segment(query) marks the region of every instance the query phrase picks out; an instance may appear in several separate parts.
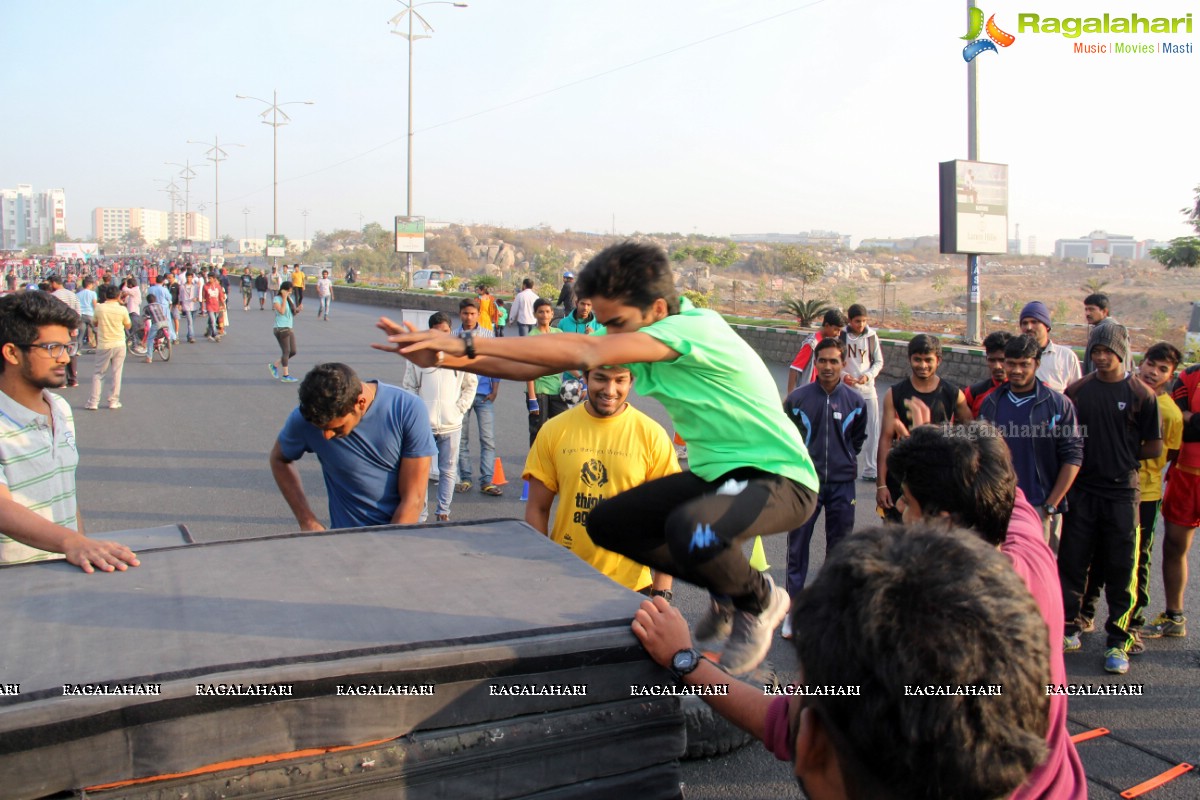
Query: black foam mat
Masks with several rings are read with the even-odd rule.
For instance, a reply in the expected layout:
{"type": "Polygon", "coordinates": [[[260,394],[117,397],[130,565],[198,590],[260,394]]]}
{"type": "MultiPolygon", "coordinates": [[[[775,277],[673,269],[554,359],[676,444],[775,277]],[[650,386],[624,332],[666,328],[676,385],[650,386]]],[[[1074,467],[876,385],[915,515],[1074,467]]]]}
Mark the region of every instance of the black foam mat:
{"type": "MultiPolygon", "coordinates": [[[[39,797],[56,791],[179,772],[237,758],[355,744],[629,700],[631,686],[665,682],[668,676],[645,657],[627,625],[642,598],[616,585],[521,522],[499,520],[454,526],[397,526],[187,545],[144,552],[141,567],[123,573],[84,575],[68,564],[49,562],[0,571],[5,646],[0,651],[0,685],[19,686],[19,693],[0,694],[0,769],[8,797],[39,797]],[[415,694],[346,695],[343,691],[398,686],[415,694]],[[99,686],[122,691],[157,690],[156,694],[95,694],[99,686]]],[[[633,770],[668,761],[678,754],[639,752],[633,770]]]]}

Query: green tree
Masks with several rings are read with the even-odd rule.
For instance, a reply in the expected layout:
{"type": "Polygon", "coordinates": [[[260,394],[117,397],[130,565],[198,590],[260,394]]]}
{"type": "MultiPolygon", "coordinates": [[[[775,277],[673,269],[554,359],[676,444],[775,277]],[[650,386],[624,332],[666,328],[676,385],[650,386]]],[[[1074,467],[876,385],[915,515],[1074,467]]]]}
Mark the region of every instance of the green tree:
{"type": "Polygon", "coordinates": [[[685,297],[697,308],[709,308],[711,304],[710,301],[710,294],[693,290],[684,290],[681,294],[685,297]]]}
{"type": "MultiPolygon", "coordinates": [[[[1150,256],[1169,269],[1183,267],[1193,268],[1200,264],[1200,236],[1188,236],[1172,239],[1168,246],[1151,249],[1150,256]]],[[[1192,205],[1181,209],[1187,224],[1196,234],[1200,234],[1200,184],[1194,188],[1194,199],[1192,205]]]]}
{"type": "Polygon", "coordinates": [[[134,251],[139,252],[145,248],[146,242],[140,228],[134,227],[125,232],[120,238],[120,243],[134,251]]]}
{"type": "Polygon", "coordinates": [[[779,311],[791,314],[797,318],[801,327],[809,327],[814,319],[823,315],[830,309],[825,299],[815,299],[809,300],[790,298],[785,301],[785,305],[779,311]]]}
{"type": "Polygon", "coordinates": [[[487,274],[483,274],[473,278],[473,283],[477,286],[482,285],[487,287],[490,291],[496,289],[500,284],[500,279],[498,276],[487,274]]]}
{"type": "Polygon", "coordinates": [[[465,273],[472,268],[472,262],[463,249],[449,237],[440,236],[428,240],[426,251],[431,263],[457,274],[465,273]]]}
{"type": "Polygon", "coordinates": [[[859,289],[855,284],[844,284],[834,289],[834,298],[840,308],[844,310],[858,301],[859,289]]]}
{"type": "Polygon", "coordinates": [[[1200,237],[1180,237],[1172,240],[1167,247],[1153,248],[1150,253],[1151,257],[1169,269],[1183,267],[1193,268],[1200,264],[1200,237]]]}
{"type": "Polygon", "coordinates": [[[1109,282],[1101,278],[1094,277],[1085,280],[1081,286],[1081,289],[1091,294],[1100,293],[1109,282]]]}
{"type": "Polygon", "coordinates": [[[756,274],[776,274],[779,270],[779,255],[777,251],[773,249],[755,249],[750,255],[746,263],[747,270],[756,274]]]}
{"type": "Polygon", "coordinates": [[[1166,311],[1160,309],[1154,312],[1150,318],[1150,332],[1152,337],[1157,340],[1161,340],[1166,338],[1171,333],[1173,326],[1170,318],[1166,311]]]}
{"type": "Polygon", "coordinates": [[[793,245],[784,245],[779,250],[779,265],[781,272],[798,280],[800,284],[800,300],[805,299],[809,284],[816,282],[824,273],[824,263],[810,250],[797,247],[793,245]]]}

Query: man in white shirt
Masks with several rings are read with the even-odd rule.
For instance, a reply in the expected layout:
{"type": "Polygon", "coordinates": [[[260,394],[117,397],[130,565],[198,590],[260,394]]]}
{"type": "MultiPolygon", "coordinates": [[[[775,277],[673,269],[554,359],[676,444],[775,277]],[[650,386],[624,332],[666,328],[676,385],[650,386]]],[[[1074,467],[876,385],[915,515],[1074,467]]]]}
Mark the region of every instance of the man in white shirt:
{"type": "Polygon", "coordinates": [[[316,283],[316,289],[319,301],[318,316],[328,322],[330,305],[333,298],[332,280],[330,279],[328,270],[323,270],[320,277],[316,283]]]}
{"type": "Polygon", "coordinates": [[[533,290],[534,283],[532,279],[527,278],[523,280],[523,289],[513,298],[512,315],[517,324],[519,336],[526,336],[536,324],[536,318],[534,314],[533,305],[538,298],[537,293],[533,290]]]}
{"type": "Polygon", "coordinates": [[[1036,378],[1057,392],[1064,392],[1067,386],[1082,377],[1080,362],[1075,353],[1066,346],[1054,344],[1050,339],[1051,320],[1049,311],[1041,301],[1031,301],[1020,311],[1020,326],[1022,333],[1034,336],[1042,350],[1036,378]]]}

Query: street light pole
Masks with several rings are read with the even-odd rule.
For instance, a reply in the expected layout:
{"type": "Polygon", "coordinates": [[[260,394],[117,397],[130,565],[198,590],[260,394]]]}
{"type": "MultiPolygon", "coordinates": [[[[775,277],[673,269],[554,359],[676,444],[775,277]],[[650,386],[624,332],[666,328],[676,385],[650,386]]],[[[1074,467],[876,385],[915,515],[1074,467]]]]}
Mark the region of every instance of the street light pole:
{"type": "MultiPolygon", "coordinates": [[[[196,140],[186,140],[190,143],[204,144],[210,148],[206,152],[206,158],[214,163],[214,181],[215,185],[214,200],[214,227],[213,240],[220,243],[219,202],[219,165],[222,160],[226,160],[228,156],[219,143],[219,137],[215,135],[212,143],[196,140]]],[[[234,143],[225,145],[243,147],[244,145],[234,143]]]]}
{"type": "MultiPolygon", "coordinates": [[[[277,90],[273,90],[272,101],[268,101],[257,97],[237,94],[236,99],[251,99],[267,105],[267,109],[260,113],[263,123],[273,127],[273,226],[272,231],[274,236],[278,236],[278,166],[277,151],[278,127],[289,123],[291,119],[281,108],[286,105],[297,104],[313,105],[315,101],[291,101],[279,103],[277,97],[277,90]],[[270,121],[266,118],[269,113],[270,121]]],[[[277,263],[273,256],[273,265],[277,263]]]]}
{"type": "Polygon", "coordinates": [[[163,162],[167,165],[181,167],[183,168],[179,174],[183,179],[185,183],[185,210],[183,239],[191,239],[190,212],[190,181],[197,175],[190,165],[190,159],[186,159],[184,164],[177,162],[163,162]]]}
{"type": "MultiPolygon", "coordinates": [[[[393,29],[391,33],[402,36],[408,40],[408,90],[407,157],[407,173],[406,216],[411,217],[413,213],[412,207],[413,185],[413,141],[414,137],[413,116],[413,43],[416,38],[430,38],[435,29],[415,10],[417,7],[436,4],[444,4],[459,8],[466,8],[468,4],[449,0],[433,0],[415,4],[410,0],[396,0],[405,6],[404,10],[389,20],[389,24],[397,26],[406,14],[408,18],[408,33],[393,29]],[[418,19],[424,29],[423,33],[413,34],[413,18],[418,19]]],[[[408,286],[412,287],[413,259],[411,252],[406,254],[406,269],[408,286]]]]}

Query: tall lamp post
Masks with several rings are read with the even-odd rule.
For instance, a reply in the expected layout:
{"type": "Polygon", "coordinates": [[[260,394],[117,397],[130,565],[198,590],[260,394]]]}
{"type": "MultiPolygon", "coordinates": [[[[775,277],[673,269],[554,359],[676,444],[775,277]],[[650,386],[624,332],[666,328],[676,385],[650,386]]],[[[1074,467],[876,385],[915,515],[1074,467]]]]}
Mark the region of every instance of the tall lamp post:
{"type": "MultiPolygon", "coordinates": [[[[389,24],[398,27],[407,15],[407,32],[394,28],[391,33],[404,37],[408,42],[408,104],[407,159],[407,191],[406,216],[412,217],[413,173],[413,44],[415,39],[430,38],[435,30],[415,8],[442,3],[457,8],[466,8],[468,4],[449,0],[427,0],[427,2],[415,3],[410,0],[397,0],[405,9],[389,20],[389,24]],[[422,33],[414,33],[413,26],[414,17],[419,21],[423,29],[422,33]]],[[[413,268],[412,253],[406,253],[406,269],[408,284],[411,288],[413,268]]]]}
{"type": "MultiPolygon", "coordinates": [[[[186,140],[190,143],[201,144],[209,147],[205,154],[206,158],[214,163],[214,226],[213,241],[220,243],[219,200],[219,163],[229,157],[219,143],[219,137],[215,135],[212,143],[199,140],[186,140]]],[[[230,146],[243,147],[244,145],[233,143],[226,143],[226,147],[230,146]]]]}
{"type": "Polygon", "coordinates": [[[177,166],[182,168],[179,174],[185,184],[185,213],[182,239],[191,239],[190,212],[190,181],[196,177],[196,173],[190,164],[190,159],[186,159],[185,163],[173,162],[164,162],[165,165],[172,166],[177,166]]]}
{"type": "MultiPolygon", "coordinates": [[[[260,114],[263,123],[273,127],[273,182],[274,186],[273,205],[273,223],[272,234],[278,236],[278,174],[277,141],[278,128],[290,122],[290,118],[285,112],[281,110],[283,106],[295,104],[311,105],[315,102],[310,100],[300,101],[289,101],[282,103],[278,102],[277,95],[277,90],[273,90],[272,100],[268,101],[257,97],[242,95],[236,95],[236,99],[250,99],[264,104],[268,107],[260,114]]],[[[277,263],[273,257],[273,265],[277,263]]]]}

